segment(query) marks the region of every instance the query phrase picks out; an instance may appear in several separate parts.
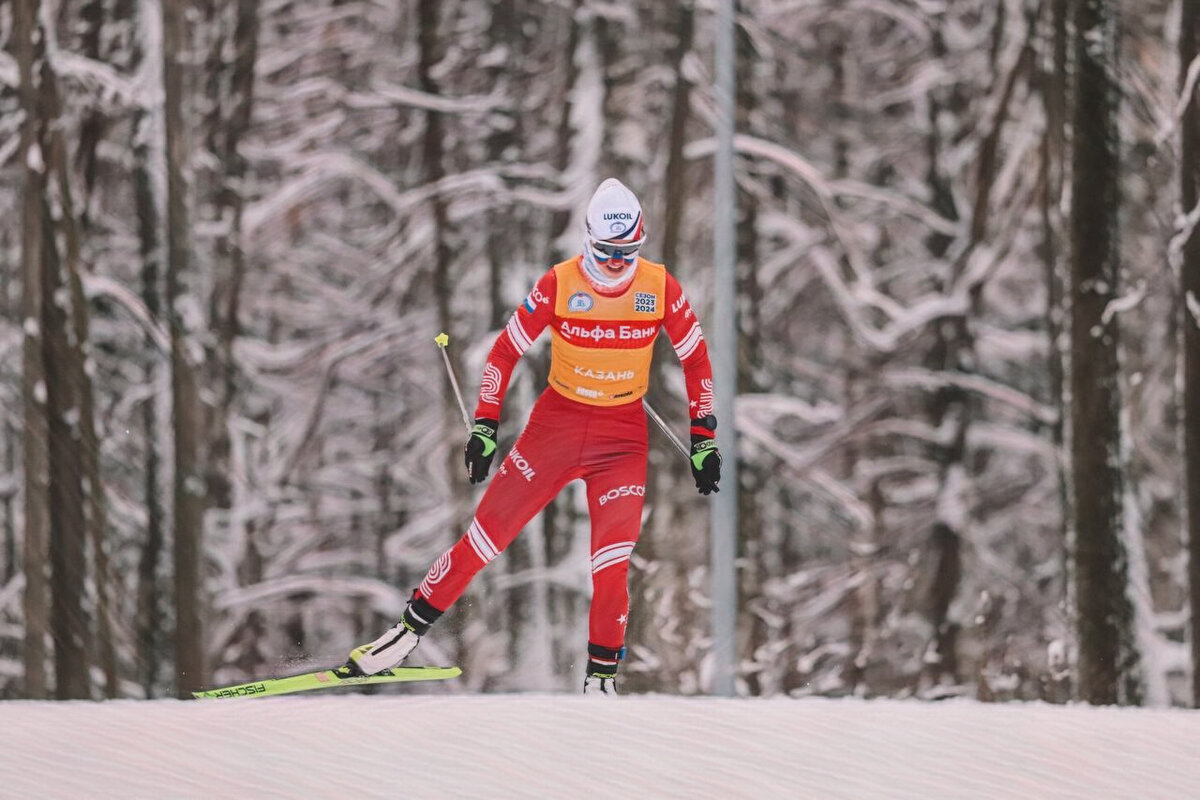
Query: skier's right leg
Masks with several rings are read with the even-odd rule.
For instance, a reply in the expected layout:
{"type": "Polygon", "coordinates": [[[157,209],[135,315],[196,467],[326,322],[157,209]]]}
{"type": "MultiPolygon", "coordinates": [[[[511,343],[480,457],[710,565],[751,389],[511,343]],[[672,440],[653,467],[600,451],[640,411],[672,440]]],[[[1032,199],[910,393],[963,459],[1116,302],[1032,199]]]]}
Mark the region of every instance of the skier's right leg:
{"type": "Polygon", "coordinates": [[[414,592],[399,622],[372,642],[358,647],[351,651],[347,664],[353,673],[369,675],[400,665],[418,644],[421,638],[442,612],[434,608],[414,592]]]}
{"type": "Polygon", "coordinates": [[[579,465],[580,444],[577,439],[582,426],[572,426],[567,418],[574,403],[564,400],[549,389],[535,406],[528,424],[488,485],[466,533],[432,565],[414,594],[400,621],[375,641],[354,650],[350,657],[356,670],[368,675],[396,666],[408,656],[432,623],[459,598],[475,575],[509,545],[528,522],[571,480],[582,475],[579,465]]]}

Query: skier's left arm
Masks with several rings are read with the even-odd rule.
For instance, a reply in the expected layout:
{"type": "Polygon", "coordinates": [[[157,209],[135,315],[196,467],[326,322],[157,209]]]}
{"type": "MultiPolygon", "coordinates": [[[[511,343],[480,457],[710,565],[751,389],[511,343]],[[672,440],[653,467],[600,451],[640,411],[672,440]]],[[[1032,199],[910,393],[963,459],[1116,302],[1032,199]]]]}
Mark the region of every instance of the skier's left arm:
{"type": "Polygon", "coordinates": [[[716,420],[713,404],[713,377],[707,347],[699,321],[675,278],[668,273],[666,277],[666,310],[663,325],[683,368],[689,404],[691,451],[690,459],[692,472],[699,492],[706,495],[719,490],[721,457],[715,440],[716,420]]]}

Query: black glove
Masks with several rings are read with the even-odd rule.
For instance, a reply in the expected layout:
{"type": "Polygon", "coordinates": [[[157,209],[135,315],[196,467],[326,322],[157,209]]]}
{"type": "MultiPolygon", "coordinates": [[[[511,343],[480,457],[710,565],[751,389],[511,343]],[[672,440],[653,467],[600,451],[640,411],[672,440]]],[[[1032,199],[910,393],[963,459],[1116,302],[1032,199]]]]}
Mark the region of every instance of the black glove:
{"type": "MultiPolygon", "coordinates": [[[[698,491],[704,496],[719,491],[721,457],[714,438],[691,433],[691,453],[690,457],[691,469],[698,491]]],[[[693,426],[714,431],[716,420],[712,415],[691,421],[693,426]]]]}
{"type": "Polygon", "coordinates": [[[464,459],[470,484],[482,483],[487,477],[497,446],[496,438],[498,427],[498,421],[485,418],[477,418],[464,449],[464,459]]]}

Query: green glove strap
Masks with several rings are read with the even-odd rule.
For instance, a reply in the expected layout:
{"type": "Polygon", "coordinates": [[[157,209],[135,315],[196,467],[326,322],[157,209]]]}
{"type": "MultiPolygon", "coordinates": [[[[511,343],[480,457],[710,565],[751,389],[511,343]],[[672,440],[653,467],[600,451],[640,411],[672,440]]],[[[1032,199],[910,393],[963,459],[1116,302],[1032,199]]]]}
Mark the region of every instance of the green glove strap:
{"type": "Polygon", "coordinates": [[[717,448],[716,439],[712,439],[693,444],[691,459],[694,469],[701,470],[704,462],[710,453],[717,448]]]}
{"type": "Polygon", "coordinates": [[[490,456],[495,450],[497,446],[495,439],[496,430],[488,425],[482,424],[476,424],[472,431],[472,435],[481,440],[483,445],[483,451],[482,455],[485,457],[490,456]]]}

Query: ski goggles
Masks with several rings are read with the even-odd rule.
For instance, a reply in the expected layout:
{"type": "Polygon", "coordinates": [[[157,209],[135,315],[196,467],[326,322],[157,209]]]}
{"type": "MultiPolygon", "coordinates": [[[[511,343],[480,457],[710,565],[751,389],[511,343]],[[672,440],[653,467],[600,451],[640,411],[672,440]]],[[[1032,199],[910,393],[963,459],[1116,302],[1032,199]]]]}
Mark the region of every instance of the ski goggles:
{"type": "Polygon", "coordinates": [[[590,245],[596,260],[600,262],[605,262],[613,260],[620,260],[626,262],[631,262],[635,260],[643,240],[639,239],[631,242],[617,242],[591,241],[590,245]]]}

